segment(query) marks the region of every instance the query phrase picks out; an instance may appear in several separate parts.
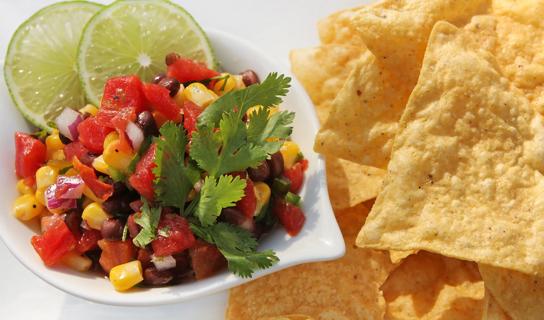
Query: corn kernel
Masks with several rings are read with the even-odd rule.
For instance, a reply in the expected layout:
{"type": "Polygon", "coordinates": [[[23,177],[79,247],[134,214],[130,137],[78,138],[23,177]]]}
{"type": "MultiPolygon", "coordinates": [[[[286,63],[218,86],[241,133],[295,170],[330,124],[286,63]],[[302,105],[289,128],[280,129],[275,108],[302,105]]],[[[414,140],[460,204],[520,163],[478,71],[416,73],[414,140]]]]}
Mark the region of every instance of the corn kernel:
{"type": "Polygon", "coordinates": [[[139,260],[135,260],[130,262],[113,267],[110,271],[109,276],[110,281],[115,289],[115,290],[120,291],[125,291],[131,288],[139,283],[143,281],[142,268],[141,264],[139,260]]]}
{"type": "Polygon", "coordinates": [[[214,92],[206,88],[203,84],[195,82],[186,87],[184,91],[183,90],[184,99],[192,102],[203,108],[205,108],[217,99],[218,97],[214,92]]]}
{"type": "Polygon", "coordinates": [[[51,167],[52,168],[57,172],[65,168],[73,166],[72,165],[72,163],[68,161],[64,160],[63,160],[52,159],[47,162],[47,166],[51,167]]]}
{"type": "Polygon", "coordinates": [[[38,189],[43,188],[45,188],[55,183],[58,175],[58,170],[56,170],[52,167],[47,165],[40,168],[36,171],[36,185],[38,189]]]}
{"type": "Polygon", "coordinates": [[[231,76],[233,77],[236,83],[235,89],[242,89],[246,88],[246,87],[243,81],[243,77],[240,75],[235,75],[231,76]]]}
{"type": "Polygon", "coordinates": [[[53,152],[49,158],[49,159],[54,160],[64,160],[66,159],[65,154],[63,150],[57,150],[53,152]]]}
{"type": "Polygon", "coordinates": [[[64,146],[64,145],[61,140],[59,134],[58,130],[54,129],[52,133],[45,139],[46,148],[47,152],[47,159],[52,159],[54,154],[55,154],[59,151],[61,151],[64,156],[63,150],[64,146]]]}
{"type": "Polygon", "coordinates": [[[183,107],[184,101],[184,96],[183,92],[185,88],[183,84],[180,84],[180,88],[177,93],[174,97],[174,99],[176,103],[179,107],[183,107]]]}
{"type": "Polygon", "coordinates": [[[266,206],[269,202],[271,195],[271,190],[267,183],[261,182],[256,182],[254,185],[255,194],[256,198],[256,209],[255,214],[259,214],[261,212],[262,208],[266,206]]]}
{"type": "Polygon", "coordinates": [[[92,260],[89,258],[85,256],[80,255],[74,251],[70,251],[62,257],[61,262],[66,266],[77,271],[84,272],[89,270],[92,264],[92,260]]]}
{"type": "Polygon", "coordinates": [[[16,199],[13,206],[13,209],[15,217],[23,221],[27,221],[41,214],[45,207],[39,203],[36,198],[33,194],[24,194],[16,199]]]}
{"type": "Polygon", "coordinates": [[[295,142],[291,141],[285,141],[281,148],[280,149],[284,162],[284,164],[285,168],[289,169],[290,168],[295,164],[297,159],[300,152],[300,148],[299,147],[295,142]]]}
{"type": "Polygon", "coordinates": [[[83,193],[86,197],[90,199],[94,202],[101,203],[104,201],[102,200],[95,195],[86,185],[83,192],[83,193]]]}
{"type": "Polygon", "coordinates": [[[108,166],[104,160],[103,156],[101,155],[93,160],[92,164],[93,168],[100,172],[105,174],[109,174],[108,167],[108,166]]]}
{"type": "Polygon", "coordinates": [[[218,95],[222,95],[236,89],[236,81],[233,76],[227,73],[223,73],[220,77],[224,77],[216,82],[213,87],[213,91],[218,95]]]}
{"type": "Polygon", "coordinates": [[[97,107],[91,104],[87,104],[87,105],[79,110],[80,113],[83,114],[87,113],[95,117],[98,112],[99,111],[97,107]]]}
{"type": "Polygon", "coordinates": [[[31,186],[28,185],[25,181],[25,179],[21,179],[17,182],[16,186],[17,190],[21,195],[26,194],[33,194],[35,193],[35,189],[31,186]]]}
{"type": "Polygon", "coordinates": [[[47,188],[38,188],[35,193],[35,198],[38,203],[43,206],[45,206],[46,205],[45,200],[45,189],[47,188]]]}
{"type": "Polygon", "coordinates": [[[115,131],[113,131],[106,136],[103,144],[103,148],[105,149],[109,146],[108,145],[115,141],[119,140],[119,136],[117,132],[115,131]]]}
{"type": "Polygon", "coordinates": [[[127,170],[135,155],[135,152],[125,152],[121,150],[120,146],[120,142],[121,141],[117,140],[112,142],[105,148],[102,156],[105,163],[109,166],[122,172],[124,172],[127,170]]]}
{"type": "Polygon", "coordinates": [[[103,209],[99,203],[93,202],[84,209],[82,215],[82,219],[87,222],[88,226],[96,230],[100,230],[103,222],[111,217],[103,210],[103,209]]]}

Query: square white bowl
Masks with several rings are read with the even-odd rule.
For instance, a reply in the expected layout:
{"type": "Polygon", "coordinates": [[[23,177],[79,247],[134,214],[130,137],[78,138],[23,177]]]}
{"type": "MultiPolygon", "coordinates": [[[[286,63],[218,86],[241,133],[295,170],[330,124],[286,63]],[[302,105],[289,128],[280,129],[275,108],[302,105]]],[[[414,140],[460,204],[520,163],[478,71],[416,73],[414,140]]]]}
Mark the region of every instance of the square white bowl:
{"type": "MultiPolygon", "coordinates": [[[[174,303],[196,298],[227,289],[288,267],[303,263],[334,259],[342,256],[345,252],[345,245],[333,213],[328,196],[324,160],[313,151],[313,144],[319,125],[313,106],[301,85],[292,77],[291,88],[281,107],[296,112],[293,138],[300,146],[309,163],[304,186],[301,192],[306,220],[304,227],[296,237],[289,237],[281,227],[273,231],[263,239],[260,249],[274,249],[281,261],[272,267],[258,272],[250,279],[241,278],[225,271],[207,279],[166,287],[137,289],[124,293],[116,292],[105,277],[72,271],[65,268],[47,268],[43,263],[30,244],[30,239],[35,233],[32,228],[22,223],[12,216],[12,204],[17,195],[15,187],[16,179],[14,172],[14,132],[33,130],[24,120],[11,101],[5,83],[0,90],[0,101],[4,110],[0,121],[0,147],[3,151],[0,155],[0,181],[4,181],[3,191],[0,195],[0,236],[9,249],[23,265],[35,274],[52,285],[68,293],[94,302],[114,305],[135,306],[144,306],[174,303]]],[[[208,35],[222,68],[229,72],[236,73],[252,68],[263,80],[269,72],[289,73],[248,42],[220,31],[208,30],[208,35]]]]}

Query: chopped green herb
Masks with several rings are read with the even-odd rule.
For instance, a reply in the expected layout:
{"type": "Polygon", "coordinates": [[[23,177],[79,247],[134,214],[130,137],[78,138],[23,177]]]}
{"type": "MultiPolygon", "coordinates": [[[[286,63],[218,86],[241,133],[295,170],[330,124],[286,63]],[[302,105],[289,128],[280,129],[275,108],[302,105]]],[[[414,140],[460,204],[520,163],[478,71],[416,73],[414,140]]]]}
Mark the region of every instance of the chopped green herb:
{"type": "Polygon", "coordinates": [[[141,228],[141,229],[137,236],[133,239],[133,243],[140,248],[144,248],[148,244],[152,242],[156,237],[157,233],[157,229],[162,209],[159,207],[150,207],[148,202],[144,198],[140,216],[135,216],[135,221],[141,228]]]}
{"type": "Polygon", "coordinates": [[[246,181],[238,177],[234,177],[230,175],[221,175],[218,180],[210,176],[205,178],[200,194],[200,200],[195,212],[195,216],[199,218],[200,222],[204,226],[209,226],[215,223],[223,208],[234,206],[236,202],[244,196],[244,190],[246,186],[246,181]]]}

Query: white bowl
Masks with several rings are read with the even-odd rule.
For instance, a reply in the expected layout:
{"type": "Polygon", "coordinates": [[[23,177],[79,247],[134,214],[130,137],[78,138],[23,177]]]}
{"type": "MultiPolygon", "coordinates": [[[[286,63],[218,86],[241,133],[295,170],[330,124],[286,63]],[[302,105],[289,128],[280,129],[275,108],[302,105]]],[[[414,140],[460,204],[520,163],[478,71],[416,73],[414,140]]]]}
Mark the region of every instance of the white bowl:
{"type": "MultiPolygon", "coordinates": [[[[32,272],[50,284],[73,295],[95,302],[114,305],[141,306],[174,303],[207,295],[236,286],[251,280],[240,278],[226,271],[204,280],[174,286],[133,290],[127,293],[116,292],[107,279],[93,274],[78,273],[64,268],[46,268],[30,244],[30,238],[34,233],[33,229],[19,221],[11,215],[13,200],[18,196],[15,188],[16,180],[14,172],[14,132],[31,130],[11,101],[4,84],[0,92],[3,114],[0,118],[1,151],[0,156],[0,181],[4,181],[3,191],[0,195],[0,236],[11,252],[32,272]]],[[[256,273],[253,279],[302,263],[333,259],[342,256],[345,251],[345,245],[332,211],[328,197],[324,162],[312,149],[314,138],[319,126],[318,121],[311,102],[300,84],[292,77],[290,92],[284,100],[282,107],[296,112],[293,138],[300,146],[309,163],[304,186],[301,192],[306,222],[300,234],[295,237],[290,237],[280,228],[274,231],[263,240],[261,249],[270,248],[275,250],[281,261],[274,266],[256,273]]],[[[248,69],[254,69],[262,79],[270,72],[289,73],[249,43],[226,33],[209,30],[208,34],[221,65],[225,70],[235,73],[248,69]]]]}

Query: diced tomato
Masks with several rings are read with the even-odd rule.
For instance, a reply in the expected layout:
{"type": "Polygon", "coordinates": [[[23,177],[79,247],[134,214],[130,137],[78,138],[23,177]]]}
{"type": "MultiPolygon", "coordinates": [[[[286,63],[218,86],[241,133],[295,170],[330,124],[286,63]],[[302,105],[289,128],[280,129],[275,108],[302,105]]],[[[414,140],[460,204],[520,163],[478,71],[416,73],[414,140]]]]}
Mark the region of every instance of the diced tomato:
{"type": "Polygon", "coordinates": [[[180,82],[183,83],[191,81],[200,81],[214,77],[219,75],[219,73],[215,71],[208,68],[203,64],[193,60],[184,58],[178,58],[175,62],[169,65],[167,69],[167,75],[176,79],[180,82]]]}
{"type": "Polygon", "coordinates": [[[157,84],[151,84],[145,84],[143,88],[145,96],[153,109],[159,112],[171,121],[180,122],[181,118],[181,109],[170,95],[170,91],[164,87],[157,84]]]}
{"type": "Polygon", "coordinates": [[[96,117],[89,117],[82,121],[77,127],[79,135],[79,140],[83,146],[93,153],[99,154],[103,152],[103,147],[104,141],[106,137],[113,129],[105,126],[100,123],[96,117]]]}
{"type": "Polygon", "coordinates": [[[143,270],[144,269],[148,267],[151,266],[152,261],[151,260],[151,252],[150,252],[146,249],[139,248],[137,255],[137,260],[139,260],[141,262],[143,270]]]}
{"type": "Polygon", "coordinates": [[[184,127],[187,131],[189,137],[191,137],[192,133],[192,132],[196,130],[197,121],[199,116],[202,112],[202,108],[194,103],[188,100],[187,100],[185,101],[184,102],[183,108],[184,118],[184,127]]]}
{"type": "Polygon", "coordinates": [[[273,206],[273,212],[278,218],[280,222],[284,227],[289,235],[295,236],[299,233],[303,226],[305,222],[305,217],[301,209],[293,204],[289,203],[282,199],[275,199],[273,206]]]}
{"type": "Polygon", "coordinates": [[[54,221],[42,235],[32,236],[31,242],[34,248],[47,266],[52,266],[58,263],[64,255],[75,248],[77,242],[76,239],[63,220],[59,219],[54,221]]]}
{"type": "Polygon", "coordinates": [[[85,183],[88,188],[100,199],[105,200],[109,198],[113,193],[113,185],[109,184],[103,182],[98,179],[94,170],[94,169],[81,163],[77,157],[73,157],[72,162],[74,167],[79,173],[82,179],[85,183]]]}
{"type": "Polygon", "coordinates": [[[162,230],[168,234],[168,236],[159,235],[151,244],[155,255],[160,256],[166,256],[179,253],[191,247],[195,244],[195,238],[186,219],[176,214],[163,214],[159,222],[158,230],[162,230]]]}
{"type": "Polygon", "coordinates": [[[79,141],[75,141],[77,142],[72,142],[64,146],[64,151],[65,157],[69,162],[75,157],[79,159],[83,164],[90,166],[92,163],[95,157],[91,155],[89,150],[82,145],[79,141]]]}
{"type": "Polygon", "coordinates": [[[82,234],[78,241],[76,248],[76,250],[80,253],[84,253],[88,251],[93,250],[98,248],[98,241],[102,239],[102,236],[100,231],[93,229],[85,229],[82,234]]]}
{"type": "Polygon", "coordinates": [[[244,197],[236,203],[236,208],[242,212],[246,217],[251,218],[254,216],[256,210],[257,202],[256,196],[253,183],[251,179],[246,178],[246,186],[244,190],[244,197]]]}
{"type": "Polygon", "coordinates": [[[114,267],[118,265],[132,261],[136,258],[136,249],[131,240],[121,241],[112,241],[103,239],[98,241],[98,245],[102,251],[100,257],[99,262],[104,271],[108,273],[114,267]]]}
{"type": "Polygon", "coordinates": [[[309,161],[306,159],[302,159],[300,162],[302,166],[304,172],[305,171],[308,169],[309,165],[309,161]]]}
{"type": "Polygon", "coordinates": [[[46,148],[43,142],[25,133],[17,132],[15,135],[15,167],[17,176],[21,178],[25,178],[34,176],[36,172],[46,160],[46,148]]]}
{"type": "Polygon", "coordinates": [[[132,214],[127,218],[127,226],[130,237],[133,238],[137,237],[141,229],[141,227],[135,222],[135,218],[140,218],[141,216],[141,212],[137,212],[132,214]]]}
{"type": "Polygon", "coordinates": [[[298,193],[300,190],[303,184],[304,176],[304,170],[303,163],[299,162],[298,162],[290,168],[284,170],[283,175],[291,182],[290,187],[290,191],[294,193],[298,193]]]}
{"type": "Polygon", "coordinates": [[[123,76],[119,77],[113,77],[107,80],[104,89],[104,91],[100,106],[103,110],[120,110],[124,108],[133,108],[136,114],[137,114],[144,110],[145,106],[145,98],[142,89],[142,81],[136,76],[123,76]]]}
{"type": "Polygon", "coordinates": [[[196,280],[206,278],[213,275],[219,271],[225,268],[227,264],[226,260],[217,247],[211,244],[206,243],[202,241],[197,241],[194,247],[189,250],[189,254],[191,259],[192,268],[195,274],[196,280]]]}
{"type": "Polygon", "coordinates": [[[141,158],[136,166],[135,171],[129,178],[129,182],[131,186],[149,201],[153,201],[154,197],[154,193],[153,182],[156,176],[153,174],[153,170],[156,166],[154,162],[155,158],[156,150],[156,144],[152,144],[149,148],[145,155],[141,158]]]}

